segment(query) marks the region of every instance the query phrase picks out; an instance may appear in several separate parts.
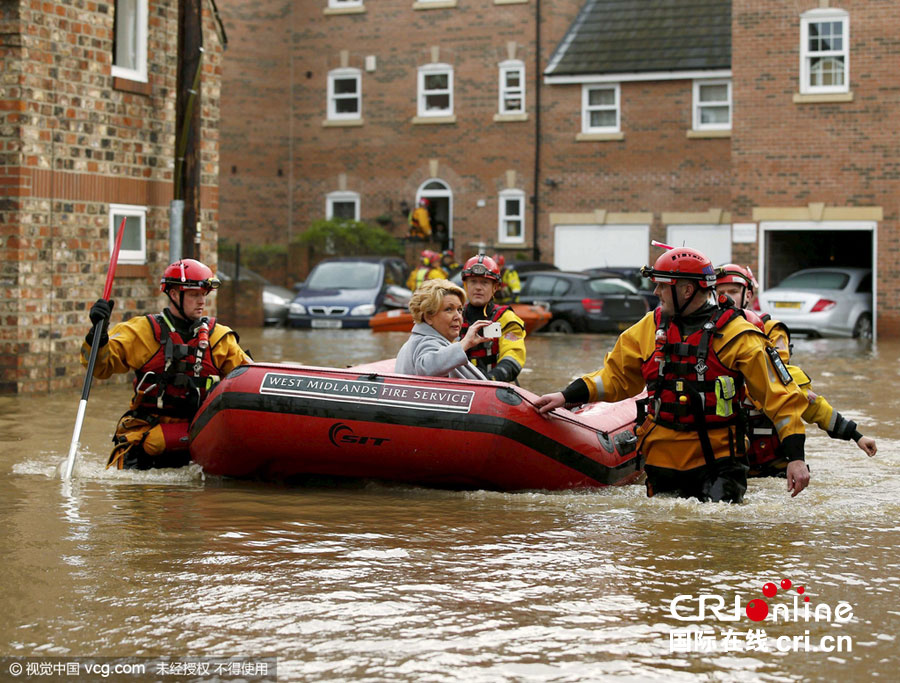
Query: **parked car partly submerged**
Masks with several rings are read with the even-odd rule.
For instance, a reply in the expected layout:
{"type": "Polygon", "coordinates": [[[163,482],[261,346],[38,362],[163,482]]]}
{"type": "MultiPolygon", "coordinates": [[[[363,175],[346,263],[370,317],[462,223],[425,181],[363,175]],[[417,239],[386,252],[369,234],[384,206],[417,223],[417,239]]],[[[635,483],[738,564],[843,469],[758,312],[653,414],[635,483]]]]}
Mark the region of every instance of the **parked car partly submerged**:
{"type": "Polygon", "coordinates": [[[799,270],[788,276],[777,285],[762,292],[759,297],[760,307],[762,311],[785,323],[792,332],[818,336],[839,336],[872,339],[872,272],[869,268],[826,267],[799,270]]]}
{"type": "Polygon", "coordinates": [[[549,308],[553,317],[544,330],[551,332],[616,332],[624,330],[642,318],[649,309],[647,301],[631,283],[621,278],[612,276],[594,276],[579,272],[557,271],[534,271],[528,273],[519,299],[521,303],[544,304],[549,308]]]}
{"type": "Polygon", "coordinates": [[[366,328],[372,315],[387,308],[404,306],[411,293],[402,286],[406,279],[407,265],[401,257],[373,257],[344,257],[327,259],[316,265],[298,291],[290,305],[288,321],[292,327],[333,329],[346,328],[366,328]]]}
{"type": "MultiPolygon", "coordinates": [[[[264,325],[283,325],[287,320],[290,302],[294,297],[294,292],[284,287],[273,284],[263,276],[248,268],[241,266],[239,280],[254,281],[262,284],[262,297],[264,325]]],[[[217,277],[223,281],[233,280],[235,272],[235,263],[226,261],[219,261],[217,268],[217,277]]]]}

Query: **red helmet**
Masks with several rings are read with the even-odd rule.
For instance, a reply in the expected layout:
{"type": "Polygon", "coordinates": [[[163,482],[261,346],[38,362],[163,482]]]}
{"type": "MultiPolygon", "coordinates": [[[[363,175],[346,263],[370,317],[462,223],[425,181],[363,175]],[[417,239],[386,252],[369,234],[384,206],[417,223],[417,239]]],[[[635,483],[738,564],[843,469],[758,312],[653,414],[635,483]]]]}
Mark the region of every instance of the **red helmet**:
{"type": "Polygon", "coordinates": [[[703,253],[696,249],[685,247],[676,247],[665,252],[656,261],[653,267],[645,266],[641,268],[641,275],[656,283],[671,284],[680,279],[684,279],[697,281],[700,288],[705,289],[713,288],[716,283],[716,274],[711,262],[703,253]]]}
{"type": "Polygon", "coordinates": [[[479,254],[468,259],[465,264],[461,274],[463,280],[469,277],[484,277],[494,280],[499,283],[501,280],[500,268],[493,259],[483,254],[479,254]]]}
{"type": "Polygon", "coordinates": [[[453,250],[447,249],[442,252],[442,256],[447,257],[454,258],[454,254],[453,250]]]}
{"type": "Polygon", "coordinates": [[[753,288],[754,278],[751,270],[736,264],[731,263],[721,266],[715,270],[717,277],[716,284],[738,284],[748,288],[753,288]]]}
{"type": "Polygon", "coordinates": [[[194,259],[182,259],[173,263],[166,268],[160,282],[160,292],[166,292],[171,289],[181,290],[194,289],[201,289],[208,292],[219,287],[220,283],[209,267],[194,259]]]}
{"type": "Polygon", "coordinates": [[[418,204],[419,206],[426,207],[430,206],[430,200],[427,200],[429,199],[423,197],[419,199],[418,204]]]}
{"type": "Polygon", "coordinates": [[[432,265],[441,255],[432,250],[426,250],[421,251],[421,261],[424,266],[432,265]]]}
{"type": "Polygon", "coordinates": [[[493,259],[501,269],[505,266],[505,258],[503,254],[494,254],[493,259]]]}

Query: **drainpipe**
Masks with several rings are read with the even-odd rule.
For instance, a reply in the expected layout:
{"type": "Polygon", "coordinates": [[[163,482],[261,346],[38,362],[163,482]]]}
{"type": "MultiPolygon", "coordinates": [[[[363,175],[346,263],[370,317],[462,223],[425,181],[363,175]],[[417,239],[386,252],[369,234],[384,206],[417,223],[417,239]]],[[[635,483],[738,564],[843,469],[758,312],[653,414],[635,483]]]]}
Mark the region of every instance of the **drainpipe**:
{"type": "Polygon", "coordinates": [[[539,233],[538,225],[540,212],[539,202],[540,182],[541,119],[541,0],[535,0],[535,133],[535,141],[533,179],[534,186],[532,198],[533,250],[532,259],[540,262],[539,233]]]}

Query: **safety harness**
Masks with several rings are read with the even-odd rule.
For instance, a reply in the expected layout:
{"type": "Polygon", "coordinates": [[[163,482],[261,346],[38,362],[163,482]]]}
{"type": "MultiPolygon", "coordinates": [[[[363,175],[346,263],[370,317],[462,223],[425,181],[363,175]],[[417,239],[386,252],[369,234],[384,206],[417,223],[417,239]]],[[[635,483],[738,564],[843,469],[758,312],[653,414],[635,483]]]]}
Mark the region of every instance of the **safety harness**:
{"type": "MultiPolygon", "coordinates": [[[[499,356],[499,338],[494,338],[468,349],[467,354],[470,359],[482,372],[487,373],[496,367],[499,356]]],[[[470,325],[479,320],[488,319],[492,322],[497,322],[506,311],[510,310],[510,306],[490,303],[480,311],[475,307],[470,305],[466,307],[465,314],[460,333],[461,338],[465,336],[470,325]]]]}

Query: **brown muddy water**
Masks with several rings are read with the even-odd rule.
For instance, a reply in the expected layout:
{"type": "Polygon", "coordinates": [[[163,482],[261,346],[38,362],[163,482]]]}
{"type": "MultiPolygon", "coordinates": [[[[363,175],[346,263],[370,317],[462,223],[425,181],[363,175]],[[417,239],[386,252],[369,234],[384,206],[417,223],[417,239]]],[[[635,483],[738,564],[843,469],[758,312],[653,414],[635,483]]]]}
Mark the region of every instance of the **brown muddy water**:
{"type": "MultiPolygon", "coordinates": [[[[277,658],[278,681],[694,681],[897,680],[900,577],[899,343],[882,341],[875,349],[847,340],[797,340],[794,359],[814,377],[814,388],[879,442],[879,454],[870,460],[853,443],[832,441],[814,427],[807,430],[812,485],[796,499],[788,498],[781,480],[752,480],[745,504],[733,506],[645,496],[641,486],[567,492],[458,492],[371,483],[295,487],[209,478],[197,467],[140,473],[104,471],[111,429],[131,395],[127,385],[96,382],[90,397],[75,478],[65,485],[56,473],[69,448],[79,392],[0,399],[0,607],[0,681],[14,678],[9,667],[16,663],[83,657],[216,658],[277,658]],[[760,609],[770,607],[769,619],[752,621],[745,608],[760,609]]],[[[269,329],[242,331],[242,340],[258,360],[341,366],[393,356],[406,335],[269,329]]],[[[596,368],[614,341],[610,336],[533,336],[522,385],[538,393],[564,387],[574,375],[596,368]]],[[[108,680],[213,680],[204,674],[182,677],[149,674],[108,680]]]]}

